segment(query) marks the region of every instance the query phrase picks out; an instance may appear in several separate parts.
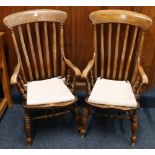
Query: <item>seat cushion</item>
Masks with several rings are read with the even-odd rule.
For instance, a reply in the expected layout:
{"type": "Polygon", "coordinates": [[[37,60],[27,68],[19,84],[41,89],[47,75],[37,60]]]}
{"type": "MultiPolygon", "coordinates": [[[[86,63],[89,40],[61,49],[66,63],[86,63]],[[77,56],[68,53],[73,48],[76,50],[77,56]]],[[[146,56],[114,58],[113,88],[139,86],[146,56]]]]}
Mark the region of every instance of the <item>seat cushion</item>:
{"type": "Polygon", "coordinates": [[[75,98],[71,92],[68,88],[64,83],[62,79],[55,78],[51,78],[51,79],[36,81],[29,82],[27,85],[27,105],[37,105],[41,104],[56,103],[64,102],[73,101],[75,98]]]}
{"type": "Polygon", "coordinates": [[[137,103],[134,95],[132,89],[130,82],[126,81],[120,81],[110,80],[98,78],[96,82],[88,99],[88,102],[97,104],[114,105],[119,106],[136,107],[137,105],[137,103]]]}

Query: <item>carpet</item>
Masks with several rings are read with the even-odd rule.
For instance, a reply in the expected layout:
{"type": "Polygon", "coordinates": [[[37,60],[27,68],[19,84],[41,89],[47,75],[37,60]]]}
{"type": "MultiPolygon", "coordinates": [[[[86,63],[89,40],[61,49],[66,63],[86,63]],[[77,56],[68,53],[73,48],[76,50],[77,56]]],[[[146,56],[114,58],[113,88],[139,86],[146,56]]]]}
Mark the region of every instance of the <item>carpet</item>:
{"type": "MultiPolygon", "coordinates": [[[[136,149],[140,149],[155,148],[155,106],[153,106],[153,102],[155,105],[155,89],[152,89],[147,92],[142,94],[141,99],[141,103],[140,116],[137,136],[138,141],[135,147],[131,146],[130,141],[130,134],[131,136],[130,127],[130,120],[115,120],[107,118],[99,117],[90,117],[89,122],[88,130],[87,134],[85,138],[81,138],[79,133],[77,133],[75,123],[73,118],[71,114],[67,114],[59,117],[45,120],[38,120],[34,122],[32,136],[33,134],[33,142],[31,146],[27,146],[25,142],[25,134],[23,126],[23,109],[21,104],[22,100],[18,93],[14,91],[13,94],[14,99],[14,103],[13,107],[7,109],[3,117],[0,122],[0,148],[24,149],[28,148],[37,149],[136,149]]],[[[77,96],[79,97],[79,106],[82,107],[83,102],[85,93],[81,92],[77,92],[77,96]]]]}

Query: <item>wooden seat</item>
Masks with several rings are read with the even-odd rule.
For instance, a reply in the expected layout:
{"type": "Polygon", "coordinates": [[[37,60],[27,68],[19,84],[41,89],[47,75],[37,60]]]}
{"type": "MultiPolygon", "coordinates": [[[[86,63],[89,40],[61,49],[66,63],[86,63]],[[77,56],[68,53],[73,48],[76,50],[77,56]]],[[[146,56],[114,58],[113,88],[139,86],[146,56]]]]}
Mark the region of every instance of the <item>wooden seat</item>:
{"type": "MultiPolygon", "coordinates": [[[[83,136],[86,134],[88,119],[90,112],[92,108],[97,109],[106,109],[110,110],[110,116],[112,119],[114,117],[113,110],[118,111],[116,110],[122,111],[126,115],[122,116],[131,120],[131,129],[132,133],[131,138],[131,143],[135,144],[137,140],[136,134],[138,117],[137,111],[140,106],[138,102],[138,98],[143,86],[148,83],[148,79],[141,65],[140,59],[142,50],[142,46],[144,41],[144,37],[146,30],[152,25],[152,20],[148,16],[138,13],[129,11],[121,10],[100,10],[91,13],[89,17],[93,25],[94,41],[94,54],[93,58],[82,72],[81,77],[86,80],[88,97],[86,99],[86,103],[83,111],[81,135],[83,136]],[[128,81],[128,85],[131,84],[132,88],[125,88],[125,81],[128,81]],[[116,81],[120,81],[119,85],[115,87],[116,81]],[[131,90],[135,95],[135,99],[133,98],[131,90]],[[106,97],[112,95],[110,100],[106,97]],[[123,98],[126,103],[122,103],[122,102],[123,98]],[[137,100],[137,104],[133,101],[136,99],[137,100]],[[121,93],[120,89],[125,92],[121,93]],[[132,104],[129,103],[131,98],[132,104]],[[109,83],[110,86],[106,85],[109,83]],[[96,92],[99,94],[94,94],[96,92]],[[100,80],[96,79],[100,78],[100,80]]],[[[108,116],[109,114],[104,114],[104,116],[108,116]]],[[[122,117],[118,116],[116,118],[122,118],[122,117]]]]}
{"type": "Polygon", "coordinates": [[[13,41],[14,46],[17,59],[17,64],[14,70],[14,72],[11,78],[11,84],[17,86],[24,99],[24,108],[25,112],[24,117],[24,123],[26,134],[26,140],[27,144],[31,144],[31,124],[33,119],[41,119],[54,116],[57,116],[61,114],[65,114],[68,110],[72,112],[79,128],[80,119],[79,112],[77,105],[76,106],[77,97],[71,94],[74,93],[76,80],[81,74],[80,70],[74,65],[73,65],[71,61],[65,57],[64,48],[64,36],[63,27],[65,21],[67,17],[67,13],[59,10],[41,9],[38,10],[32,10],[15,13],[8,16],[4,18],[3,22],[10,30],[13,41]],[[46,99],[47,95],[52,98],[52,95],[59,95],[57,93],[61,94],[61,88],[67,92],[69,98],[60,99],[63,102],[54,103],[54,100],[48,101],[48,103],[44,103],[46,99]],[[58,78],[65,79],[64,83],[58,84],[61,82],[55,81],[58,85],[48,82],[57,77],[58,78]],[[42,110],[42,113],[39,112],[39,116],[33,115],[33,111],[37,111],[38,110],[42,110]],[[59,89],[55,88],[56,92],[51,91],[51,87],[58,87],[62,87],[59,89]],[[36,101],[40,97],[42,97],[42,101],[37,104],[34,100],[36,101]],[[45,89],[47,91],[36,90],[40,88],[41,89],[45,89]],[[33,97],[28,99],[29,103],[27,103],[27,97],[33,97]],[[37,91],[40,96],[38,97],[36,95],[37,91]],[[45,87],[41,84],[46,84],[46,89],[45,87]],[[38,87],[35,85],[38,84],[38,87]]]}

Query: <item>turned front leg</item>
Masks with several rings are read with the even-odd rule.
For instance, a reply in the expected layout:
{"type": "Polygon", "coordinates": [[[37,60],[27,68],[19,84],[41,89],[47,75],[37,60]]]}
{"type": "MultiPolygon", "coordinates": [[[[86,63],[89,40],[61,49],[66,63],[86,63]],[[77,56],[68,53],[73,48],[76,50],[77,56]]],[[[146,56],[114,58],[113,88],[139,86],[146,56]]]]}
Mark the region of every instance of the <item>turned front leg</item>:
{"type": "Polygon", "coordinates": [[[82,127],[80,131],[81,137],[84,137],[86,133],[88,125],[88,118],[91,110],[89,106],[85,106],[83,110],[82,119],[81,123],[82,127]]]}
{"type": "Polygon", "coordinates": [[[134,111],[133,114],[132,113],[130,120],[131,118],[131,133],[132,131],[131,140],[131,144],[134,145],[136,144],[137,140],[137,136],[136,136],[138,125],[138,114],[137,116],[136,111],[134,111]]]}
{"type": "Polygon", "coordinates": [[[24,120],[24,125],[26,136],[26,142],[27,144],[31,144],[31,123],[29,114],[25,109],[24,120]]]}

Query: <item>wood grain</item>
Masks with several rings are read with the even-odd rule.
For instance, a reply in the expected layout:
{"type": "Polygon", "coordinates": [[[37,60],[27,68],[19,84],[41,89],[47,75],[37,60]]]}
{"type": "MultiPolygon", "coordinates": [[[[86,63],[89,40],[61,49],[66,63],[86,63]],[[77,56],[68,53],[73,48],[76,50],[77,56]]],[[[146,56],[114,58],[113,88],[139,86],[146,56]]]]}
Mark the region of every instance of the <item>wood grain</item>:
{"type": "MultiPolygon", "coordinates": [[[[118,6],[97,6],[81,7],[75,6],[71,7],[65,6],[14,6],[4,6],[6,7],[1,6],[0,9],[1,9],[0,22],[0,31],[4,31],[8,33],[6,28],[3,23],[3,18],[8,15],[12,13],[17,13],[15,12],[22,11],[36,9],[57,9],[62,10],[68,13],[68,18],[65,24],[64,30],[64,37],[66,41],[64,45],[65,52],[68,58],[70,58],[74,64],[75,64],[82,70],[84,69],[88,62],[92,57],[94,51],[93,50],[93,42],[92,37],[93,33],[92,30],[91,23],[88,18],[89,14],[93,11],[103,9],[103,10],[110,9],[114,9],[134,11],[142,13],[149,16],[150,18],[154,19],[155,17],[155,7],[153,6],[118,6]],[[80,56],[80,61],[76,58],[80,56]]],[[[155,86],[155,74],[154,70],[155,66],[155,60],[154,62],[155,54],[154,50],[155,48],[155,24],[153,21],[153,25],[150,28],[145,37],[145,40],[142,52],[143,52],[142,57],[141,63],[142,63],[147,74],[149,79],[149,87],[151,87],[155,86]]],[[[8,36],[5,40],[5,53],[9,75],[10,77],[13,72],[13,67],[11,66],[15,66],[17,62],[16,59],[15,54],[14,56],[13,46],[11,42],[11,37],[8,36]]]]}

